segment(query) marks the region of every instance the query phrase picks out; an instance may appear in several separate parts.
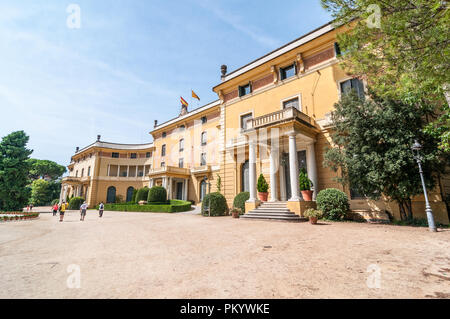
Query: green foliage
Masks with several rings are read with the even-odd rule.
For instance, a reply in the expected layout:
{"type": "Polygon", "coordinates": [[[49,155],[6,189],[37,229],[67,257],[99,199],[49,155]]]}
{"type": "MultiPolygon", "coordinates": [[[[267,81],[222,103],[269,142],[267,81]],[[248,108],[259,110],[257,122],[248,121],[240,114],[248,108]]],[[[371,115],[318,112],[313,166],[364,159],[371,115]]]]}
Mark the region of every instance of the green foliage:
{"type": "Polygon", "coordinates": [[[233,207],[235,208],[239,208],[242,212],[245,212],[245,203],[250,197],[250,193],[248,192],[242,192],[235,196],[233,203],[233,207]]]}
{"type": "Polygon", "coordinates": [[[10,211],[21,210],[28,202],[31,193],[27,187],[28,181],[28,174],[30,167],[28,160],[32,151],[26,148],[29,138],[23,131],[17,131],[5,136],[0,143],[0,211],[10,211]]]}
{"type": "Polygon", "coordinates": [[[56,204],[59,204],[59,199],[55,199],[53,200],[52,200],[51,204],[52,206],[56,204]]]}
{"type": "Polygon", "coordinates": [[[69,205],[68,209],[71,210],[79,210],[81,205],[84,203],[85,199],[81,197],[74,197],[69,200],[69,205]]]}
{"type": "Polygon", "coordinates": [[[411,198],[423,192],[418,172],[418,168],[411,149],[414,139],[418,139],[424,147],[421,152],[423,159],[423,167],[427,188],[432,189],[436,183],[432,173],[442,171],[443,165],[437,145],[437,141],[422,131],[425,124],[424,119],[427,114],[420,105],[419,101],[412,100],[406,103],[388,98],[380,98],[371,91],[371,100],[362,101],[353,93],[344,95],[339,103],[335,104],[335,110],[332,114],[332,120],[335,127],[335,132],[332,136],[333,143],[338,147],[326,151],[324,164],[335,171],[340,171],[341,175],[337,180],[345,186],[348,182],[359,194],[364,194],[373,199],[379,199],[383,193],[390,199],[398,202],[402,217],[412,219],[411,198]]]}
{"type": "Polygon", "coordinates": [[[41,179],[36,179],[31,184],[31,194],[30,203],[36,206],[46,206],[50,204],[53,199],[59,197],[60,193],[61,186],[60,182],[48,181],[41,179]]]}
{"type": "Polygon", "coordinates": [[[144,212],[167,213],[174,213],[190,211],[191,209],[191,203],[187,201],[171,200],[169,204],[157,204],[155,203],[143,205],[131,204],[105,204],[105,211],[135,212],[144,212]]]}
{"type": "Polygon", "coordinates": [[[151,188],[148,193],[148,200],[147,198],[148,203],[160,202],[164,202],[167,201],[167,192],[165,188],[160,186],[155,186],[151,188]]]}
{"type": "Polygon", "coordinates": [[[349,210],[349,201],[347,195],[343,192],[334,188],[331,188],[320,191],[316,198],[317,204],[318,209],[323,212],[325,218],[332,220],[342,220],[345,216],[349,210]]]}
{"type": "Polygon", "coordinates": [[[118,204],[124,203],[125,201],[122,195],[117,195],[116,198],[115,203],[118,204]]]}
{"type": "Polygon", "coordinates": [[[263,193],[267,193],[268,191],[269,186],[266,181],[265,176],[264,178],[263,174],[260,174],[260,175],[257,182],[257,188],[258,192],[263,193]]]}
{"type": "Polygon", "coordinates": [[[133,190],[132,200],[131,198],[131,203],[136,203],[136,198],[138,190],[136,189],[133,190]]]}
{"type": "Polygon", "coordinates": [[[217,188],[217,192],[221,192],[222,184],[221,179],[221,177],[218,173],[217,175],[217,185],[216,183],[217,188]]]}
{"type": "Polygon", "coordinates": [[[206,195],[203,200],[202,202],[202,206],[201,210],[203,216],[209,216],[209,214],[206,210],[210,209],[210,216],[225,216],[228,211],[228,208],[227,203],[225,197],[221,194],[217,192],[215,193],[211,193],[206,195]]]}
{"type": "Polygon", "coordinates": [[[427,132],[434,136],[439,136],[441,149],[448,152],[450,148],[449,137],[450,126],[449,115],[449,105],[445,98],[445,93],[449,93],[450,55],[450,48],[448,38],[448,30],[450,30],[450,12],[448,8],[448,1],[434,0],[392,0],[388,1],[380,0],[321,0],[323,6],[332,13],[337,25],[351,23],[354,27],[346,33],[341,33],[337,38],[343,54],[341,58],[343,68],[349,73],[359,76],[365,76],[370,87],[382,96],[387,95],[399,100],[406,100],[411,96],[423,100],[422,104],[435,111],[439,118],[429,126],[427,132]],[[372,27],[376,12],[368,9],[375,4],[380,10],[379,26],[372,27]]]}
{"type": "Polygon", "coordinates": [[[141,201],[147,201],[149,189],[148,187],[145,187],[138,190],[136,196],[136,201],[134,202],[139,203],[141,201]]]}
{"type": "Polygon", "coordinates": [[[312,218],[317,218],[319,219],[323,217],[323,212],[320,210],[318,210],[310,208],[311,209],[306,210],[304,214],[305,217],[312,218]]]}
{"type": "Polygon", "coordinates": [[[309,179],[307,173],[305,169],[303,169],[300,171],[299,178],[299,186],[301,191],[306,191],[311,190],[311,189],[313,185],[312,181],[309,179]]]}
{"type": "Polygon", "coordinates": [[[29,162],[31,167],[29,173],[29,177],[34,180],[41,178],[41,179],[48,178],[52,180],[56,180],[59,178],[67,171],[65,166],[60,165],[55,162],[49,160],[29,159],[29,162]]]}

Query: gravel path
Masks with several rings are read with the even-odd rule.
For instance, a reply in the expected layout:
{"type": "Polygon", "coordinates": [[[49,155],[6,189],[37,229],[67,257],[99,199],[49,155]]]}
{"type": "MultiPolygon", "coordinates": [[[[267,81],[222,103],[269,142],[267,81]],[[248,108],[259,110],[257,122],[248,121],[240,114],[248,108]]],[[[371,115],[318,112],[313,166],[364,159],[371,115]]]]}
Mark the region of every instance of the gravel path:
{"type": "Polygon", "coordinates": [[[307,223],[296,224],[232,219],[231,217],[205,218],[197,215],[105,212],[103,219],[99,219],[96,211],[89,211],[85,222],[79,222],[79,212],[67,212],[63,224],[50,214],[43,214],[36,220],[0,224],[0,298],[367,298],[450,298],[450,229],[433,234],[429,233],[426,228],[401,227],[352,223],[330,223],[314,226],[307,223]],[[80,288],[69,289],[67,284],[76,285],[77,266],[80,271],[80,288]],[[379,269],[380,277],[376,276],[379,269]]]}

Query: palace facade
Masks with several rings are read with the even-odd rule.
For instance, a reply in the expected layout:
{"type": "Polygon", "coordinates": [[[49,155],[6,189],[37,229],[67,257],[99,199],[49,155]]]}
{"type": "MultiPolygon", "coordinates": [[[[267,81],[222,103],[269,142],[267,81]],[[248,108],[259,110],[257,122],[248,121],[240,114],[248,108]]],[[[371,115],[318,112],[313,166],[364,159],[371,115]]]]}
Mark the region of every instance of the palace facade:
{"type": "MultiPolygon", "coordinates": [[[[354,88],[361,97],[365,99],[365,82],[344,72],[338,63],[339,48],[336,43],[337,29],[329,23],[228,74],[226,66],[222,66],[221,82],[212,88],[219,100],[189,112],[184,106],[177,117],[161,124],[156,121],[152,131],[153,143],[144,145],[123,145],[98,141],[74,154],[69,168],[70,176],[63,179],[62,198],[69,194],[84,195],[91,207],[102,201],[114,201],[118,195],[127,200],[133,189],[145,186],[162,185],[168,190],[169,198],[189,200],[199,204],[208,192],[220,191],[225,196],[230,208],[237,193],[248,191],[251,197],[246,206],[246,211],[257,209],[260,203],[257,198],[256,181],[260,174],[264,175],[269,184],[269,201],[284,203],[291,212],[301,215],[309,204],[303,200],[299,191],[298,176],[301,169],[305,169],[314,186],[314,198],[320,190],[333,187],[343,190],[349,195],[352,209],[368,212],[377,218],[388,212],[399,219],[398,204],[383,200],[372,201],[339,184],[334,179],[337,174],[322,165],[325,149],[332,147],[330,136],[333,129],[330,119],[330,113],[343,92],[354,88]]],[[[436,220],[443,223],[449,223],[447,208],[443,199],[450,190],[450,183],[444,178],[430,194],[431,204],[436,220]]],[[[413,208],[416,218],[426,217],[424,199],[419,195],[413,202],[413,208]]]]}

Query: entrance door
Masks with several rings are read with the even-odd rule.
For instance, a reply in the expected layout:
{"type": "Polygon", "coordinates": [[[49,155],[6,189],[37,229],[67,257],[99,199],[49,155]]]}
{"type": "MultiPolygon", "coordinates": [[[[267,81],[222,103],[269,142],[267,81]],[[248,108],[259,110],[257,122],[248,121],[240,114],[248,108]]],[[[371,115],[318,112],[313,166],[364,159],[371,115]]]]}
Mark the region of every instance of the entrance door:
{"type": "Polygon", "coordinates": [[[181,182],[177,182],[176,187],[176,199],[178,200],[182,200],[183,198],[183,183],[181,182]]]}
{"type": "Polygon", "coordinates": [[[242,165],[241,174],[241,191],[244,192],[248,192],[250,191],[249,182],[249,162],[248,160],[242,165]]]}
{"type": "Polygon", "coordinates": [[[108,188],[107,193],[107,203],[115,203],[116,199],[116,188],[113,186],[112,186],[108,188]]]}
{"type": "MultiPolygon", "coordinates": [[[[288,201],[290,199],[292,195],[291,188],[290,175],[289,154],[287,153],[283,153],[282,158],[282,163],[284,163],[286,193],[288,201]]],[[[298,164],[299,170],[296,175],[298,179],[298,177],[301,170],[302,168],[307,169],[306,155],[306,151],[299,151],[297,152],[298,160],[298,164]]]]}

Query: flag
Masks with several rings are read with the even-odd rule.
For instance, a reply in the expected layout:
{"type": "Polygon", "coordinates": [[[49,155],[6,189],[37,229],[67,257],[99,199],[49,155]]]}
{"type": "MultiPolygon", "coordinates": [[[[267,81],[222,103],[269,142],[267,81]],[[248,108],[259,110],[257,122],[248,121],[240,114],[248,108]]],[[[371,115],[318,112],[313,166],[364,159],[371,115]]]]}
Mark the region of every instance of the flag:
{"type": "Polygon", "coordinates": [[[180,97],[181,101],[181,102],[184,106],[188,107],[188,103],[182,98],[184,97],[180,97]]]}
{"type": "Polygon", "coordinates": [[[192,90],[192,97],[195,98],[200,101],[200,99],[196,93],[192,90]]]}

